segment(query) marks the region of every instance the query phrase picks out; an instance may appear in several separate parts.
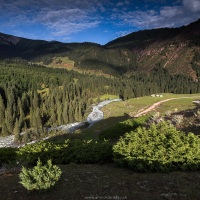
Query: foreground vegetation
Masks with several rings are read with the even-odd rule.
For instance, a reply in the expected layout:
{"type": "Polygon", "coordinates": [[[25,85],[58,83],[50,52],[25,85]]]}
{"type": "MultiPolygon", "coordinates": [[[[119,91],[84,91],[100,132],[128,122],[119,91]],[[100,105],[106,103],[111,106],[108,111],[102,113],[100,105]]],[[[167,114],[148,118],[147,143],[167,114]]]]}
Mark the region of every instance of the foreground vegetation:
{"type": "Polygon", "coordinates": [[[84,138],[84,134],[65,135],[65,139],[57,137],[48,141],[41,142],[18,149],[6,148],[1,148],[1,156],[0,160],[1,164],[11,166],[10,171],[9,169],[0,176],[0,184],[8,194],[2,194],[7,200],[18,198],[18,195],[25,199],[27,198],[34,199],[40,198],[45,199],[61,198],[74,199],[84,199],[93,196],[115,196],[122,197],[126,199],[149,199],[149,195],[153,199],[196,199],[199,194],[196,191],[198,182],[197,177],[200,176],[198,172],[188,172],[199,170],[199,148],[200,142],[199,137],[191,133],[187,134],[178,130],[171,124],[163,123],[156,125],[155,117],[141,117],[134,119],[129,119],[112,126],[99,134],[97,139],[89,140],[84,138]],[[39,193],[35,192],[27,193],[18,183],[21,164],[33,168],[36,164],[39,157],[44,164],[48,159],[52,159],[53,163],[58,165],[62,171],[62,176],[54,188],[46,193],[39,193]],[[174,170],[185,171],[187,172],[171,172],[167,174],[162,174],[158,172],[168,172],[174,170]],[[5,181],[10,187],[1,184],[5,181]],[[79,188],[75,187],[79,182],[79,188]],[[128,167],[131,171],[124,169],[128,167]],[[20,165],[15,165],[17,161],[20,165]],[[139,170],[140,174],[135,173],[139,170]],[[158,173],[149,173],[153,171],[158,173]],[[140,172],[149,172],[145,174],[140,172]],[[116,168],[120,166],[124,168],[116,168]]]}
{"type": "Polygon", "coordinates": [[[37,160],[37,165],[32,169],[28,169],[24,167],[23,166],[22,170],[19,175],[21,181],[19,182],[28,190],[47,190],[53,187],[60,178],[60,177],[62,173],[59,167],[55,165],[53,165],[51,160],[49,160],[46,162],[48,163],[43,165],[39,158],[38,162],[37,160]]]}
{"type": "Polygon", "coordinates": [[[114,161],[119,165],[124,167],[128,167],[135,171],[147,172],[148,171],[163,171],[163,172],[175,170],[200,170],[200,139],[192,133],[186,134],[177,130],[173,125],[162,122],[157,125],[153,124],[150,128],[139,128],[126,134],[122,139],[121,137],[118,143],[113,147],[114,155],[114,161]]]}
{"type": "Polygon", "coordinates": [[[44,141],[14,150],[11,148],[2,148],[0,149],[2,157],[0,158],[1,164],[10,164],[10,157],[13,157],[12,162],[17,163],[34,166],[39,157],[42,162],[47,162],[47,160],[52,159],[53,163],[59,164],[80,163],[78,164],[111,163],[115,163],[120,166],[130,168],[136,171],[156,171],[163,172],[177,170],[200,170],[200,155],[199,151],[200,147],[200,138],[192,133],[186,134],[178,130],[170,123],[163,122],[156,125],[149,123],[145,117],[142,117],[138,119],[127,120],[114,126],[111,128],[103,132],[99,136],[99,140],[85,140],[72,138],[63,140],[44,141]]]}

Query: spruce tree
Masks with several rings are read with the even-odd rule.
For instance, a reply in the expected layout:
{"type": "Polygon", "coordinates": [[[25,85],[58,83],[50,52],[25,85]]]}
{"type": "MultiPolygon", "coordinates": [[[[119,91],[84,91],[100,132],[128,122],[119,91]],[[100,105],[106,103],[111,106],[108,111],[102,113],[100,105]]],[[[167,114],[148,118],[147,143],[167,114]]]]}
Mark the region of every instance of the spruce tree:
{"type": "Polygon", "coordinates": [[[20,139],[20,132],[19,121],[17,118],[14,126],[14,130],[13,130],[15,137],[15,141],[17,141],[17,143],[20,139]]]}
{"type": "Polygon", "coordinates": [[[11,134],[9,132],[7,126],[5,122],[3,122],[2,127],[2,136],[7,136],[11,134]]]}
{"type": "Polygon", "coordinates": [[[2,126],[2,124],[5,118],[5,107],[2,96],[1,95],[0,93],[0,126],[2,126]]]}
{"type": "Polygon", "coordinates": [[[13,132],[14,125],[14,121],[12,113],[12,109],[13,108],[9,107],[6,109],[5,116],[5,120],[8,131],[11,133],[13,132]]]}

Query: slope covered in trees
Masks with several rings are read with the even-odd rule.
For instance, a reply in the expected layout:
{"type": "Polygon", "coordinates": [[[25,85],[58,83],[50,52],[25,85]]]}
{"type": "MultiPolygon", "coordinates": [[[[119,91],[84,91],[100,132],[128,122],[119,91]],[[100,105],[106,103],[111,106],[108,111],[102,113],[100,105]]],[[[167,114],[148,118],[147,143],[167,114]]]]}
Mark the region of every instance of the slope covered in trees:
{"type": "MultiPolygon", "coordinates": [[[[87,43],[64,43],[53,41],[32,40],[13,36],[0,33],[0,43],[1,49],[0,58],[20,57],[21,58],[26,59],[32,62],[41,62],[44,64],[52,63],[53,59],[57,57],[67,57],[74,62],[76,67],[85,70],[99,70],[106,74],[110,74],[116,76],[124,74],[130,75],[135,72],[140,73],[141,71],[151,73],[153,73],[153,69],[160,66],[169,70],[170,74],[180,74],[192,77],[195,82],[198,75],[192,64],[196,54],[200,49],[200,20],[179,28],[166,28],[138,31],[116,39],[103,46],[93,43],[85,42],[87,43]]],[[[197,61],[198,65],[200,62],[197,61]]]]}
{"type": "Polygon", "coordinates": [[[81,121],[85,119],[86,113],[93,101],[104,94],[111,94],[116,95],[125,100],[130,98],[148,95],[159,92],[188,93],[195,93],[200,92],[199,84],[187,77],[181,76],[171,76],[167,71],[160,67],[156,68],[151,76],[144,76],[144,74],[135,74],[129,77],[110,78],[100,77],[93,75],[85,75],[72,71],[68,71],[64,69],[57,69],[47,68],[43,66],[36,65],[32,65],[23,60],[14,59],[12,60],[5,60],[0,63],[0,127],[1,135],[9,135],[13,133],[17,135],[22,131],[29,128],[35,129],[36,134],[41,134],[43,131],[43,127],[50,127],[77,121],[81,121]]]}

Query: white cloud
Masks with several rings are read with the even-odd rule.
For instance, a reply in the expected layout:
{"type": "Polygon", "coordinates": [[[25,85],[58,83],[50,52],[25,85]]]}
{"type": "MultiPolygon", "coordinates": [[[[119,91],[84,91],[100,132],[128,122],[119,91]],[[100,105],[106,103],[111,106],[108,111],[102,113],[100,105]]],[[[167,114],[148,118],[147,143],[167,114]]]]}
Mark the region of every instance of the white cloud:
{"type": "Polygon", "coordinates": [[[65,24],[58,23],[54,23],[50,28],[54,30],[53,33],[56,36],[69,35],[73,33],[79,32],[84,30],[87,29],[95,27],[100,23],[96,22],[92,22],[78,23],[72,23],[68,22],[70,23],[63,23],[65,24]]]}
{"type": "Polygon", "coordinates": [[[183,0],[183,4],[185,8],[189,8],[187,9],[193,12],[199,12],[200,10],[200,0],[183,0]]]}
{"type": "Polygon", "coordinates": [[[47,12],[45,11],[41,12],[38,17],[38,20],[40,20],[45,23],[48,24],[48,23],[51,24],[58,22],[63,23],[68,22],[83,21],[87,19],[88,17],[86,12],[82,10],[78,9],[66,9],[64,10],[51,10],[47,12]]]}
{"type": "Polygon", "coordinates": [[[77,8],[73,9],[56,10],[51,10],[47,12],[41,12],[39,16],[38,17],[38,21],[40,20],[43,24],[52,29],[54,35],[58,36],[65,35],[69,35],[72,33],[79,32],[83,30],[93,28],[97,26],[100,22],[98,18],[97,17],[93,17],[90,15],[91,13],[84,10],[78,9],[77,8]]]}
{"type": "MultiPolygon", "coordinates": [[[[96,13],[96,9],[104,10],[103,4],[96,0],[56,0],[58,1],[52,0],[15,0],[13,3],[13,0],[0,0],[0,10],[4,10],[3,16],[6,16],[6,19],[3,25],[12,26],[16,26],[24,24],[40,24],[47,27],[54,35],[66,35],[95,27],[100,23],[100,19],[96,13]]],[[[0,20],[2,18],[0,15],[0,20]]]]}
{"type": "MultiPolygon", "coordinates": [[[[67,37],[72,36],[72,33],[76,33],[85,30],[97,27],[104,23],[106,27],[110,24],[114,30],[117,25],[128,25],[133,27],[137,27],[137,29],[167,27],[174,27],[184,25],[196,20],[200,17],[200,0],[175,0],[171,6],[164,6],[160,8],[152,9],[152,7],[146,5],[152,5],[153,2],[157,6],[166,5],[167,0],[123,0],[125,1],[119,0],[115,1],[109,0],[13,0],[0,0],[0,12],[1,10],[0,21],[1,27],[14,30],[21,27],[31,27],[41,28],[46,27],[45,31],[49,30],[49,35],[46,37],[67,37]],[[146,11],[140,9],[140,7],[137,8],[141,2],[144,4],[144,9],[150,9],[146,11]]],[[[119,36],[123,35],[123,32],[118,32],[119,36]]]]}
{"type": "Polygon", "coordinates": [[[189,23],[198,19],[199,19],[200,15],[200,0],[181,0],[181,5],[177,6],[178,5],[161,7],[160,10],[152,10],[144,11],[138,10],[140,11],[124,12],[116,15],[114,16],[120,19],[121,19],[124,24],[128,24],[134,26],[134,27],[145,28],[150,28],[171,27],[175,27],[188,24],[189,23]]]}
{"type": "Polygon", "coordinates": [[[117,37],[115,38],[125,36],[131,33],[133,31],[121,31],[117,32],[117,37]]]}
{"type": "MultiPolygon", "coordinates": [[[[73,8],[88,9],[95,5],[99,4],[99,1],[97,0],[58,0],[54,1],[56,0],[14,0],[16,1],[10,0],[0,0],[0,8],[5,7],[13,7],[22,8],[27,7],[31,8],[35,7],[43,9],[45,8],[48,9],[53,9],[57,8],[58,9],[69,8],[73,8]]],[[[104,2],[104,1],[105,0],[101,1],[104,2]]]]}

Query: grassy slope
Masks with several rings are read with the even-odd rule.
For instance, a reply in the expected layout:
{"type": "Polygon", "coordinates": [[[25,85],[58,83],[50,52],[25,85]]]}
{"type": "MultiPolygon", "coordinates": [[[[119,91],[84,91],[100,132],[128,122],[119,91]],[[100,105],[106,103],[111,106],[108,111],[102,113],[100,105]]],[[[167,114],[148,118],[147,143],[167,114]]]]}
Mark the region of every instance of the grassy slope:
{"type": "Polygon", "coordinates": [[[105,130],[117,123],[133,117],[136,114],[141,111],[142,111],[152,105],[152,104],[165,99],[184,97],[190,97],[192,98],[183,99],[179,99],[166,102],[160,105],[146,115],[151,115],[155,113],[155,112],[159,112],[164,115],[167,111],[171,111],[173,113],[184,110],[193,108],[196,106],[191,102],[194,100],[199,99],[195,97],[198,96],[200,100],[200,94],[174,94],[166,93],[168,94],[163,94],[163,97],[153,97],[149,96],[130,99],[126,101],[116,102],[109,104],[102,108],[102,110],[104,113],[104,119],[98,122],[91,127],[84,130],[82,130],[76,131],[81,138],[88,139],[98,139],[98,134],[103,130],[105,130]]]}
{"type": "MultiPolygon", "coordinates": [[[[165,99],[175,98],[184,97],[191,97],[191,99],[190,98],[186,99],[179,99],[166,102],[162,104],[157,108],[155,109],[157,110],[163,114],[168,110],[173,111],[173,109],[180,110],[182,110],[194,107],[194,105],[191,100],[197,99],[197,95],[200,99],[200,94],[174,94],[166,93],[168,94],[163,94],[163,97],[152,97],[148,96],[144,97],[130,99],[126,101],[119,102],[115,102],[104,107],[102,110],[105,114],[105,118],[108,118],[112,116],[122,116],[125,114],[130,115],[128,116],[132,117],[137,113],[147,108],[154,103],[165,99]]],[[[156,111],[155,110],[149,113],[151,114],[156,111]]]]}
{"type": "Polygon", "coordinates": [[[100,76],[102,76],[100,75],[110,78],[113,76],[104,73],[100,70],[97,70],[83,69],[75,67],[75,61],[71,60],[67,57],[54,57],[53,60],[53,62],[46,66],[49,66],[47,67],[58,68],[63,68],[69,70],[73,70],[80,73],[85,74],[85,73],[88,74],[94,74],[100,76]],[[58,63],[59,59],[62,62],[58,63]]]}
{"type": "Polygon", "coordinates": [[[200,172],[174,172],[166,174],[162,173],[135,173],[129,170],[118,168],[112,165],[79,165],[71,164],[69,165],[62,165],[60,166],[63,172],[61,179],[53,190],[47,191],[46,193],[42,192],[27,192],[19,183],[18,174],[18,170],[8,172],[0,176],[0,195],[2,200],[12,200],[16,199],[25,200],[29,199],[30,200],[53,200],[57,199],[78,200],[100,197],[96,199],[107,199],[105,198],[116,199],[115,197],[120,197],[121,199],[142,200],[151,200],[149,199],[158,200],[165,199],[182,200],[186,199],[191,200],[195,200],[199,199],[200,193],[199,187],[200,183],[200,172]]]}

